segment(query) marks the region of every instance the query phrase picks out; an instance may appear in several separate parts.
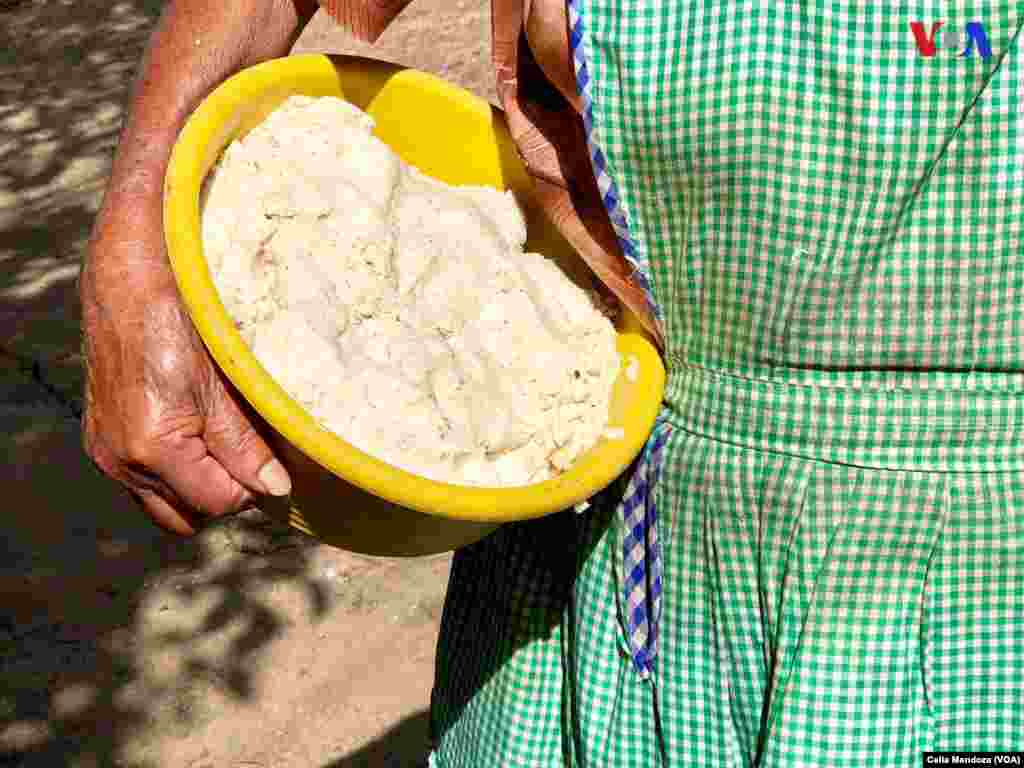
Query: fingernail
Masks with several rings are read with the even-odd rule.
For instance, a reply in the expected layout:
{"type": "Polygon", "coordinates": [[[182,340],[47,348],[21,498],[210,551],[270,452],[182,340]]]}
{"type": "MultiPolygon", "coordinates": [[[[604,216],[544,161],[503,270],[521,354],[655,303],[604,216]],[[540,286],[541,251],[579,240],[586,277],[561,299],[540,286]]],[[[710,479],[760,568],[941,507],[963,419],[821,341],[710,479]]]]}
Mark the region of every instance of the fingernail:
{"type": "Polygon", "coordinates": [[[287,472],[280,462],[275,459],[266,463],[259,472],[257,479],[265,489],[267,493],[273,496],[287,496],[291,491],[292,487],[290,479],[287,472]]]}

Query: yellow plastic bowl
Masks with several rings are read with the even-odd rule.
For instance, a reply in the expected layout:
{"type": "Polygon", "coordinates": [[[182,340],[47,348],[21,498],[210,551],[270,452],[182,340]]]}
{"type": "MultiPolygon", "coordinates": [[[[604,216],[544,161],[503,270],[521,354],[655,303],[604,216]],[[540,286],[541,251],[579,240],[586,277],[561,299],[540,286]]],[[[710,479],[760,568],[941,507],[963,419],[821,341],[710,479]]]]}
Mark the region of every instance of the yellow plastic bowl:
{"type": "Polygon", "coordinates": [[[291,94],[342,97],[375,117],[377,135],[405,160],[427,174],[448,183],[482,185],[512,190],[526,214],[530,248],[556,259],[573,275],[586,275],[586,267],[535,204],[531,184],[506,129],[502,113],[474,95],[430,75],[365,58],[304,55],[270,61],[240,72],[211,93],[191,116],[174,147],[165,182],[164,225],[169,256],[184,303],[211,356],[269,427],[271,444],[293,477],[293,492],[287,501],[267,500],[266,509],[286,517],[292,525],[331,545],[371,555],[418,555],[444,552],[480,539],[503,523],[539,517],[571,507],[611,483],[638,454],[651,430],[662,399],[666,373],[655,347],[634,316],[625,316],[619,324],[618,347],[624,365],[613,391],[609,426],[622,428],[622,439],[602,439],[568,471],[548,481],[518,488],[475,488],[437,482],[403,471],[361,451],[324,428],[274,381],[244,342],[219,298],[204,257],[200,225],[200,192],[204,179],[224,147],[256,125],[291,94]],[[632,361],[636,376],[627,376],[624,369],[632,361]]]}

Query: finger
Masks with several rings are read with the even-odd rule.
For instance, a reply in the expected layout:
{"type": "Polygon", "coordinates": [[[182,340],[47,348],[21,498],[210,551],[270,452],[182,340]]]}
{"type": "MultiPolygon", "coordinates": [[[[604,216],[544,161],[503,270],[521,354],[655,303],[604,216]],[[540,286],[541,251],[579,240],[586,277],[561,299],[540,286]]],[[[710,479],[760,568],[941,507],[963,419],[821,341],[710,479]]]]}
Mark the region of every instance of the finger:
{"type": "Polygon", "coordinates": [[[198,528],[196,517],[186,509],[162,481],[115,458],[110,448],[93,427],[90,420],[86,419],[82,429],[84,454],[96,470],[122,486],[150,518],[160,527],[172,533],[187,536],[193,535],[198,528]],[[167,502],[167,498],[172,499],[175,503],[167,502]]]}
{"type": "Polygon", "coordinates": [[[507,107],[507,102],[513,97],[517,83],[518,71],[517,60],[519,43],[524,21],[522,0],[492,0],[491,6],[492,46],[492,60],[495,70],[497,91],[500,102],[507,107]]]}
{"type": "Polygon", "coordinates": [[[132,491],[132,495],[155,524],[169,532],[184,536],[192,536],[198,531],[200,527],[194,517],[187,511],[180,511],[170,504],[155,491],[148,489],[141,489],[137,491],[132,491]]]}
{"type": "Polygon", "coordinates": [[[638,319],[655,340],[659,347],[665,348],[661,329],[651,312],[644,292],[631,276],[631,268],[620,254],[615,235],[605,216],[590,215],[575,200],[568,189],[538,178],[535,182],[536,193],[545,211],[552,219],[562,234],[600,280],[638,319]]]}
{"type": "MultiPolygon", "coordinates": [[[[632,277],[632,268],[623,256],[602,201],[586,149],[586,139],[580,116],[564,100],[562,108],[548,93],[553,90],[549,75],[564,81],[567,75],[550,66],[546,68],[537,63],[529,47],[519,47],[524,24],[522,0],[496,0],[492,3],[493,53],[498,79],[498,89],[508,126],[522,159],[534,181],[538,201],[563,235],[607,288],[635,315],[663,349],[662,332],[648,305],[643,291],[632,277]]],[[[544,19],[550,24],[557,13],[539,5],[552,0],[534,0],[527,12],[530,16],[537,14],[537,22],[528,22],[538,27],[544,19]]],[[[538,48],[549,58],[554,54],[544,52],[556,45],[552,37],[538,41],[538,48]]],[[[557,89],[573,106],[577,106],[562,90],[568,90],[564,82],[557,89]]],[[[536,28],[533,33],[535,40],[539,34],[536,28]]]]}
{"type": "MultiPolygon", "coordinates": [[[[514,93],[504,104],[509,129],[531,175],[568,187],[593,174],[584,131],[581,119],[544,75],[529,49],[524,47],[518,55],[518,84],[514,93]]],[[[600,196],[595,199],[600,207],[600,196]]]]}
{"type": "Polygon", "coordinates": [[[159,483],[149,483],[148,490],[159,490],[161,483],[192,512],[205,517],[218,517],[238,511],[252,501],[253,495],[234,478],[207,449],[203,439],[198,437],[173,437],[153,446],[144,464],[145,468],[159,483]]]}
{"type": "Polygon", "coordinates": [[[277,496],[287,496],[291,491],[291,481],[288,474],[254,426],[255,417],[250,415],[244,407],[242,397],[222,378],[204,405],[206,412],[204,437],[209,451],[231,475],[237,481],[252,491],[277,496]]]}
{"type": "Polygon", "coordinates": [[[527,42],[534,58],[548,80],[562,95],[577,113],[581,111],[581,103],[577,89],[569,38],[569,29],[566,9],[567,3],[562,0],[528,0],[526,9],[525,30],[527,42]]]}

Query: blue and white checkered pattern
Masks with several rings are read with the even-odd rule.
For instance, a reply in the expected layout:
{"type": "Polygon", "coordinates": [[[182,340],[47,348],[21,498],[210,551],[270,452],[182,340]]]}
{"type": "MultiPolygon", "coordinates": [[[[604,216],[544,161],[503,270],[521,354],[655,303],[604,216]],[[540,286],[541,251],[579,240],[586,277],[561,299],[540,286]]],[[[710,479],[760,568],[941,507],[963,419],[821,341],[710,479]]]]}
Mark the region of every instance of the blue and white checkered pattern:
{"type": "Polygon", "coordinates": [[[653,296],[650,279],[649,262],[642,249],[638,248],[630,235],[627,219],[616,184],[609,172],[606,158],[598,142],[594,125],[591,80],[588,71],[584,27],[579,0],[567,0],[571,44],[577,87],[583,107],[582,112],[590,159],[602,199],[618,239],[619,244],[627,261],[633,269],[632,279],[643,289],[651,313],[660,322],[661,314],[653,296]]]}
{"type": "Polygon", "coordinates": [[[657,651],[657,627],[661,615],[662,575],[661,553],[657,532],[657,514],[653,491],[656,485],[662,462],[662,453],[669,431],[669,423],[660,416],[626,487],[619,509],[624,524],[623,549],[623,586],[628,640],[634,666],[642,678],[646,679],[650,676],[657,651]]]}
{"type": "MultiPolygon", "coordinates": [[[[657,626],[661,609],[662,573],[656,522],[657,517],[653,492],[661,465],[661,454],[669,429],[667,421],[660,417],[636,464],[617,512],[624,525],[622,590],[625,608],[626,633],[634,666],[643,679],[649,679],[657,650],[657,626]]],[[[643,290],[652,315],[660,321],[661,314],[653,295],[647,258],[631,237],[627,217],[594,128],[591,81],[588,71],[584,27],[579,0],[567,0],[571,44],[578,92],[581,98],[589,155],[601,195],[625,257],[633,269],[632,277],[643,290]]]]}

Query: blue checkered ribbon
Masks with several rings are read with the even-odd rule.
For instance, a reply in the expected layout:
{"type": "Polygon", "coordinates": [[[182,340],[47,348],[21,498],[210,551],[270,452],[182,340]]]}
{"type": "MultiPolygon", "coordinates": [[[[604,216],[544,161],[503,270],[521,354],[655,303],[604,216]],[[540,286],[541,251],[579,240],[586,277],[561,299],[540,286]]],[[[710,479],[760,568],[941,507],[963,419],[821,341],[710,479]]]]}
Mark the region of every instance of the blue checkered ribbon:
{"type": "Polygon", "coordinates": [[[633,665],[644,680],[650,676],[657,651],[658,625],[661,613],[662,583],[662,562],[657,530],[657,511],[654,496],[654,491],[662,464],[662,452],[671,427],[660,415],[629,480],[617,511],[623,523],[624,532],[622,541],[624,610],[627,636],[633,665]]]}
{"type": "Polygon", "coordinates": [[[581,11],[581,0],[568,0],[570,38],[577,88],[582,104],[582,114],[590,159],[600,193],[624,256],[633,270],[632,278],[644,291],[648,306],[655,319],[661,321],[661,313],[653,297],[647,257],[636,245],[630,235],[627,219],[616,184],[609,171],[607,160],[599,144],[593,117],[592,82],[587,63],[585,28],[581,11]]]}
{"type": "MultiPolygon", "coordinates": [[[[661,611],[662,565],[657,533],[657,515],[653,492],[661,466],[662,452],[669,430],[668,423],[660,416],[634,468],[616,512],[624,529],[622,545],[623,564],[621,585],[627,641],[634,666],[643,680],[650,677],[657,651],[658,623],[661,611]]],[[[625,209],[598,139],[593,117],[592,82],[588,67],[587,44],[580,0],[567,0],[571,47],[589,154],[598,186],[622,251],[633,270],[633,279],[643,290],[652,315],[660,321],[661,313],[653,297],[648,260],[631,236],[625,209]]]]}

